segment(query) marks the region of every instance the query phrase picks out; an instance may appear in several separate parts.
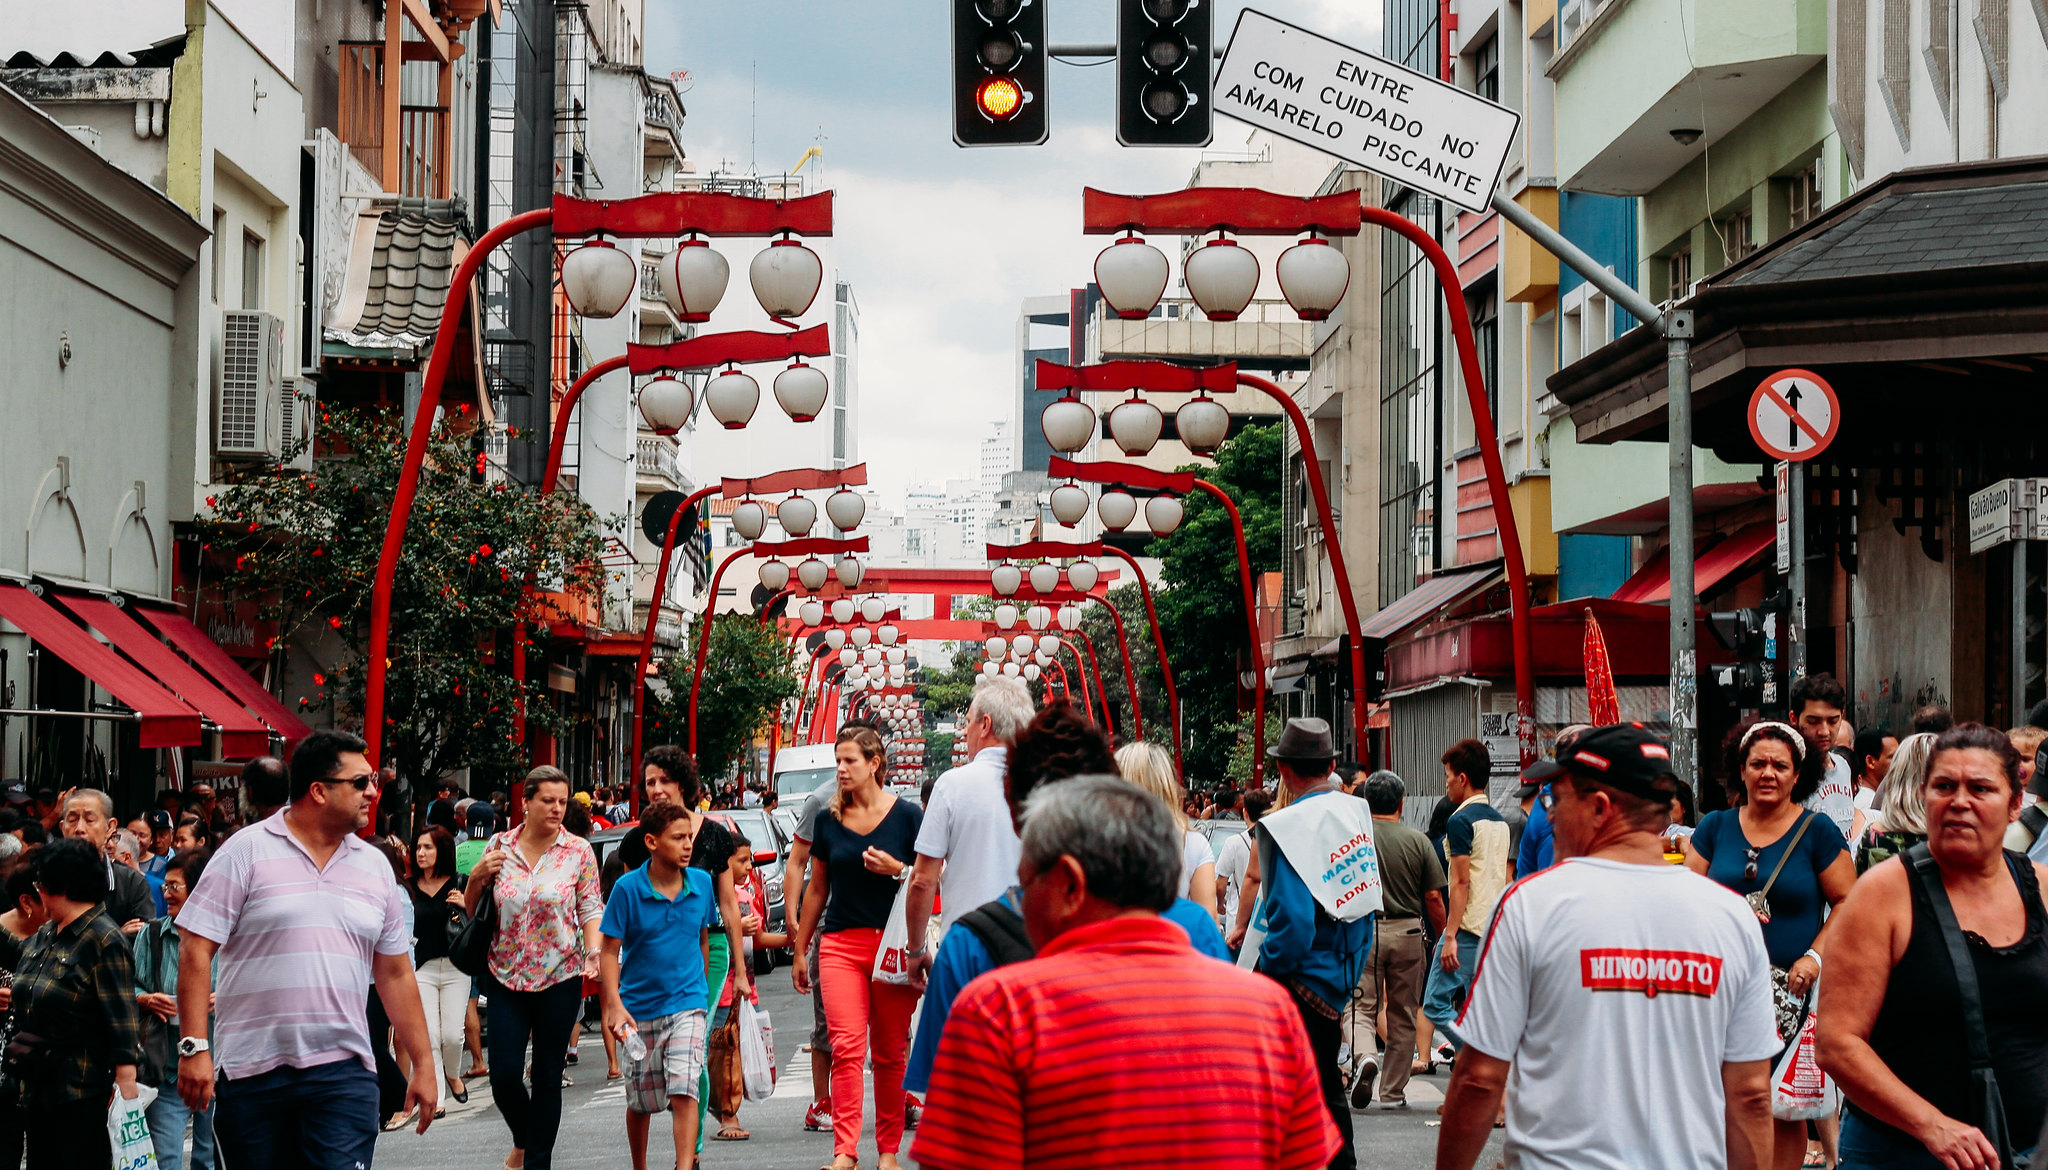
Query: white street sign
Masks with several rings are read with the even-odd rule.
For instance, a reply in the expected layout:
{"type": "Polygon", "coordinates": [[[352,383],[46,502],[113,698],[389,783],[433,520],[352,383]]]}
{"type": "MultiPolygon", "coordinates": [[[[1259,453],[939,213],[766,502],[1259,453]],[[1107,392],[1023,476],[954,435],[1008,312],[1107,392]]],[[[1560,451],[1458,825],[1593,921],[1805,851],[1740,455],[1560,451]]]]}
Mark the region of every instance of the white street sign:
{"type": "Polygon", "coordinates": [[[1516,112],[1426,75],[1248,8],[1243,9],[1213,83],[1214,110],[1346,160],[1387,178],[1474,212],[1485,212],[1496,188],[1521,118],[1516,112]]]}
{"type": "Polygon", "coordinates": [[[1775,468],[1775,566],[1777,573],[1789,572],[1792,558],[1791,543],[1789,474],[1790,464],[1786,462],[1778,462],[1775,468]]]}
{"type": "Polygon", "coordinates": [[[2043,495],[2048,493],[2048,480],[2037,478],[2009,478],[1996,482],[1970,495],[1968,502],[1968,536],[1970,553],[1977,554],[2010,540],[2048,540],[2048,507],[2044,507],[2043,495]]]}

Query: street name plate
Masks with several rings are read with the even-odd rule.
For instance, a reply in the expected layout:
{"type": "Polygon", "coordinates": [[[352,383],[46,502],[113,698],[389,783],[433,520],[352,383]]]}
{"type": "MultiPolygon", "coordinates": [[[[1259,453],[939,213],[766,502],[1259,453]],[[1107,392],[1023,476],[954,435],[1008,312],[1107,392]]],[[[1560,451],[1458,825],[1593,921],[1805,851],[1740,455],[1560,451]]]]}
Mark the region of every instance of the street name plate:
{"type": "Polygon", "coordinates": [[[1214,111],[1313,147],[1395,181],[1474,212],[1485,212],[1496,188],[1519,125],[1518,113],[1434,78],[1249,8],[1242,10],[1213,84],[1214,111]]]}
{"type": "Polygon", "coordinates": [[[1970,495],[1968,499],[1968,536],[1970,553],[1976,554],[2025,534],[2015,531],[2021,519],[2019,482],[2009,478],[1994,483],[1970,495]]]}

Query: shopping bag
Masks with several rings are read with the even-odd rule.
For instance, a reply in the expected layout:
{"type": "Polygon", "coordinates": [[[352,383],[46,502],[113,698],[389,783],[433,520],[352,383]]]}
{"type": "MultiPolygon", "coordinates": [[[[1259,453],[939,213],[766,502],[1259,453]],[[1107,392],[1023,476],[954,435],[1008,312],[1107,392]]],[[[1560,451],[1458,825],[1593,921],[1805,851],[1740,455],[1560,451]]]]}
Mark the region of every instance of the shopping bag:
{"type": "Polygon", "coordinates": [[[908,956],[908,938],[906,901],[909,883],[901,883],[880,940],[872,973],[873,980],[896,985],[908,985],[912,981],[908,956]]]}
{"type": "Polygon", "coordinates": [[[147,1086],[139,1086],[138,1096],[133,1099],[123,1098],[117,1087],[109,1108],[107,1125],[112,1153],[112,1170],[155,1170],[157,1160],[147,1123],[146,1110],[158,1095],[157,1090],[147,1086]]]}
{"type": "Polygon", "coordinates": [[[1818,1065],[1816,1054],[1816,1014],[1809,1012],[1804,1015],[1797,1039],[1778,1060],[1772,1071],[1772,1113],[1776,1119],[1788,1121],[1812,1120],[1834,1116],[1840,1108],[1840,1093],[1834,1082],[1818,1065]]]}
{"type": "Polygon", "coordinates": [[[758,1102],[770,1098],[774,1092],[776,1072],[773,1056],[766,1037],[765,1013],[758,1013],[747,999],[739,999],[735,1005],[738,1027],[738,1042],[744,1092],[747,1099],[758,1102]]]}

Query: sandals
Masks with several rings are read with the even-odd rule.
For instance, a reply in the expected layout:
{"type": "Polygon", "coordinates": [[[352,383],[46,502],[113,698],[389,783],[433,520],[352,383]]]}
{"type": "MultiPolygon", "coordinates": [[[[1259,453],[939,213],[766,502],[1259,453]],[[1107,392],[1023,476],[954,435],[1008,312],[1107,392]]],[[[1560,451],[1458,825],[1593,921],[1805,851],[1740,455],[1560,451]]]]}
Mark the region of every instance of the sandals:
{"type": "Polygon", "coordinates": [[[718,1132],[713,1135],[711,1140],[718,1141],[743,1141],[750,1140],[751,1134],[739,1126],[736,1121],[721,1122],[718,1132]]]}
{"type": "Polygon", "coordinates": [[[414,1115],[410,1110],[394,1115],[385,1122],[381,1128],[382,1132],[394,1132],[405,1127],[414,1115]]]}

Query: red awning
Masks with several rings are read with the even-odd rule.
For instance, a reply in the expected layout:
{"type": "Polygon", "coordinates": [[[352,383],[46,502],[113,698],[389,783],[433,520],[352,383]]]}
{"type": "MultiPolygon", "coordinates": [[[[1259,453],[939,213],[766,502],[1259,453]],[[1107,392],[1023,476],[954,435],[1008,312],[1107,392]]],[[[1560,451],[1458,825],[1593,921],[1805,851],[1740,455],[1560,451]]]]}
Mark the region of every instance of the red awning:
{"type": "Polygon", "coordinates": [[[269,754],[271,729],[111,601],[92,596],[58,595],[57,600],[108,640],[156,680],[217,725],[222,737],[222,755],[230,759],[247,759],[269,754]]]}
{"type": "Polygon", "coordinates": [[[283,703],[248,675],[230,655],[191,622],[175,611],[137,606],[133,615],[153,628],[246,708],[283,736],[289,746],[311,735],[311,729],[283,703]]]}
{"type": "Polygon", "coordinates": [[[1363,639],[1387,641],[1483,588],[1489,587],[1502,575],[1498,567],[1473,571],[1441,574],[1425,581],[1364,621],[1360,629],[1363,639]]]}
{"type": "MultiPolygon", "coordinates": [[[[1694,564],[1694,591],[1696,596],[1704,596],[1720,583],[1742,570],[1775,543],[1775,528],[1772,522],[1756,522],[1737,530],[1696,553],[1694,564]]],[[[1611,596],[1611,600],[1637,603],[1670,600],[1669,547],[1661,550],[1611,596]]]]}
{"type": "Polygon", "coordinates": [[[0,584],[0,616],[23,630],[35,642],[108,691],[140,716],[140,745],[146,748],[192,746],[203,742],[202,716],[140,669],[110,649],[27,588],[13,584],[0,584]]]}

